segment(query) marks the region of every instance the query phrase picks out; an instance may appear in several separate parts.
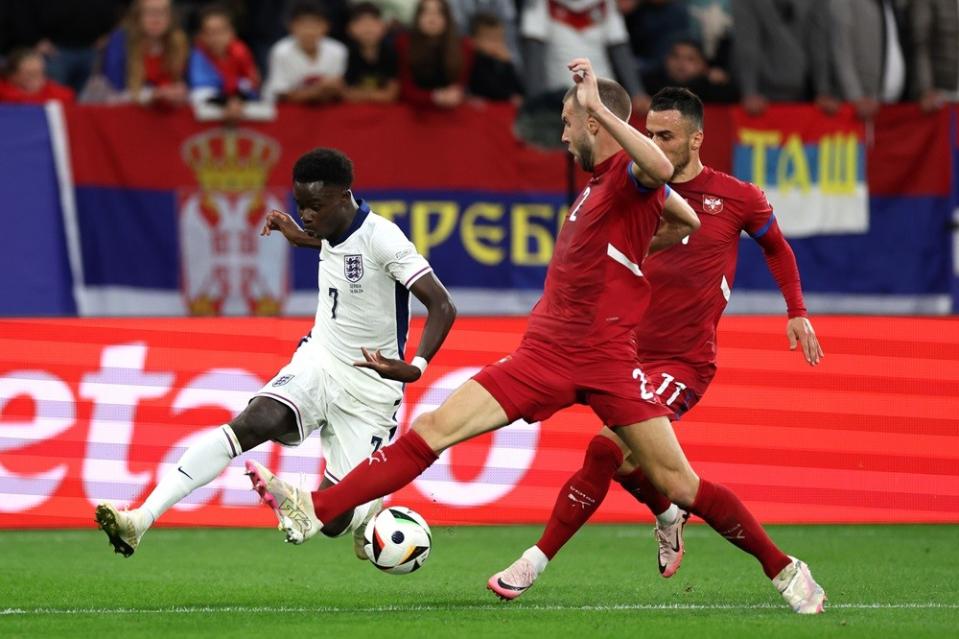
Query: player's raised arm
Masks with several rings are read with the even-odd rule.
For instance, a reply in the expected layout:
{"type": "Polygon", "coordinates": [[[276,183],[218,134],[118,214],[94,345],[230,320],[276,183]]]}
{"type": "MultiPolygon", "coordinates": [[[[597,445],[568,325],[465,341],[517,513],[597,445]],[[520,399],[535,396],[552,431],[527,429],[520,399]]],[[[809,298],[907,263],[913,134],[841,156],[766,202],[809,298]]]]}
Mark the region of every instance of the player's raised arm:
{"type": "Polygon", "coordinates": [[[599,92],[598,82],[589,60],[585,58],[577,58],[568,65],[577,87],[575,96],[578,104],[612,136],[633,160],[632,170],[638,181],[647,188],[656,188],[666,183],[672,176],[674,167],[665,154],[653,142],[616,115],[602,103],[599,92]]]}
{"type": "Polygon", "coordinates": [[[701,223],[695,212],[685,200],[675,190],[669,189],[664,206],[662,221],[650,244],[648,253],[652,254],[667,248],[677,243],[697,230],[701,223]]]}

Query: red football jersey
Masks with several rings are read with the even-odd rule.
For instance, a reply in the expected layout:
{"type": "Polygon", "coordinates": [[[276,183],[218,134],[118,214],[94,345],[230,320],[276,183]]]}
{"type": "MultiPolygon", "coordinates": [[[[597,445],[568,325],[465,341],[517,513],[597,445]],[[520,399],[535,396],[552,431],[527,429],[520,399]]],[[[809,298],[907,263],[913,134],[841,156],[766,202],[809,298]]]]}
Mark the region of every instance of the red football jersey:
{"type": "Polygon", "coordinates": [[[641,268],[651,240],[657,230],[667,192],[667,188],[647,189],[638,183],[631,172],[631,159],[623,150],[595,167],[592,178],[572,206],[557,239],[554,253],[547,272],[543,296],[532,310],[527,334],[552,343],[575,347],[594,346],[624,338],[631,339],[650,298],[650,286],[641,268]]]}
{"type": "Polygon", "coordinates": [[[644,270],[652,285],[652,304],[643,317],[637,335],[640,361],[681,360],[697,367],[714,368],[716,356],[716,333],[719,320],[727,305],[735,277],[740,234],[744,230],[755,238],[762,236],[773,222],[772,210],[761,188],[705,166],[697,177],[685,183],[670,184],[671,188],[684,197],[698,215],[701,223],[700,229],[674,246],[649,256],[645,261],[644,270]]]}

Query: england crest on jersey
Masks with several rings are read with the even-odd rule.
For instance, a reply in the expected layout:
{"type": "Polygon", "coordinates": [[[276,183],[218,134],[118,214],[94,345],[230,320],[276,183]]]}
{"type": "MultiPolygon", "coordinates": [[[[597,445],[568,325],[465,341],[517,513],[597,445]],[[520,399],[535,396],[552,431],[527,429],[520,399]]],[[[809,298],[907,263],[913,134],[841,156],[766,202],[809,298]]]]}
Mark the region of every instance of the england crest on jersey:
{"type": "Polygon", "coordinates": [[[713,215],[720,213],[723,209],[724,204],[722,199],[716,196],[704,195],[703,198],[703,208],[704,212],[713,215]]]}
{"type": "Polygon", "coordinates": [[[363,255],[348,255],[344,257],[344,275],[349,282],[358,282],[364,275],[363,255]]]}

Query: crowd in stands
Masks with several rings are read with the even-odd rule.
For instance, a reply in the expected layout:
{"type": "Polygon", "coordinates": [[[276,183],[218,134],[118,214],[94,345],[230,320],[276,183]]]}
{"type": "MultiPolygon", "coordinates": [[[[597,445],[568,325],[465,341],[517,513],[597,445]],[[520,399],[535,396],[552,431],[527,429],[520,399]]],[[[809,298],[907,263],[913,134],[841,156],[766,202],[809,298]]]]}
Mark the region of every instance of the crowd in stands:
{"type": "Polygon", "coordinates": [[[158,107],[214,105],[227,120],[249,116],[248,105],[284,102],[319,105],[342,101],[386,103],[400,101],[428,108],[450,109],[471,101],[505,101],[517,104],[562,95],[570,80],[564,65],[574,57],[590,57],[598,74],[617,78],[631,94],[636,111],[646,111],[651,94],[668,84],[689,87],[709,103],[740,103],[749,113],[761,113],[770,102],[813,102],[828,113],[849,101],[864,120],[873,117],[881,104],[910,100],[929,110],[959,99],[959,2],[955,0],[360,0],[181,0],[33,0],[0,3],[0,50],[4,71],[0,84],[1,102],[36,103],[53,100],[99,103],[133,102],[158,107]]]}

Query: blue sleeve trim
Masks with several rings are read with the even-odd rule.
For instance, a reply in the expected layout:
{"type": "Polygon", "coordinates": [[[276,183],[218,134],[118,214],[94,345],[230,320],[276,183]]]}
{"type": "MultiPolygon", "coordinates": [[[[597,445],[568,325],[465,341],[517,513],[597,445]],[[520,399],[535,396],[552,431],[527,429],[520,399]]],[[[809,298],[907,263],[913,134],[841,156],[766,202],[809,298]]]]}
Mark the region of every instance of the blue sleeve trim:
{"type": "Polygon", "coordinates": [[[669,198],[670,195],[672,191],[668,184],[664,184],[663,189],[664,187],[664,201],[669,198]]]}
{"type": "Polygon", "coordinates": [[[629,178],[632,182],[639,192],[647,193],[653,190],[641,184],[633,172],[632,167],[634,166],[634,162],[630,161],[626,168],[627,174],[629,178]]]}
{"type": "Polygon", "coordinates": [[[765,235],[775,220],[775,216],[772,212],[769,218],[764,226],[754,233],[748,233],[754,239],[758,239],[765,235]]]}

